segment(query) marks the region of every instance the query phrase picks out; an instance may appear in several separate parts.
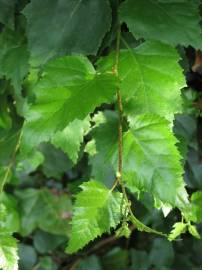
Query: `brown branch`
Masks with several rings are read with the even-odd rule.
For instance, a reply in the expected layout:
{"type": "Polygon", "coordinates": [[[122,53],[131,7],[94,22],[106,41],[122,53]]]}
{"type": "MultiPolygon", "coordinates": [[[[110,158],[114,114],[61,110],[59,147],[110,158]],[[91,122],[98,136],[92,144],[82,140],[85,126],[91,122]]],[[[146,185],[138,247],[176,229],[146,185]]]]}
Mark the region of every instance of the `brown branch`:
{"type": "Polygon", "coordinates": [[[102,240],[96,244],[91,248],[87,251],[88,256],[89,255],[94,253],[99,250],[105,246],[110,244],[110,245],[117,241],[119,239],[114,235],[111,236],[102,240]]]}

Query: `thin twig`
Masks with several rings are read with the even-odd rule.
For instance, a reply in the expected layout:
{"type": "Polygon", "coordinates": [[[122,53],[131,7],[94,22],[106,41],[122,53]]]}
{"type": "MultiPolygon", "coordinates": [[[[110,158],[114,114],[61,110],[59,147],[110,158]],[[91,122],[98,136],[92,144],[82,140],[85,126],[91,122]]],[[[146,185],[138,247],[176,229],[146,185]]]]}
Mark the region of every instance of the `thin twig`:
{"type": "Polygon", "coordinates": [[[92,254],[97,251],[101,249],[101,248],[105,246],[113,243],[117,241],[119,239],[115,236],[117,235],[113,235],[109,237],[104,239],[103,240],[99,242],[90,249],[87,252],[88,255],[92,254]]]}
{"type": "MultiPolygon", "coordinates": [[[[116,174],[116,179],[113,185],[112,190],[119,184],[121,187],[123,195],[121,206],[121,212],[123,216],[123,221],[126,221],[127,217],[127,208],[128,208],[130,204],[127,195],[125,187],[122,181],[123,163],[123,108],[122,101],[121,92],[119,87],[117,87],[116,95],[117,95],[118,116],[118,170],[116,174]],[[123,210],[124,206],[124,202],[125,200],[126,204],[124,211],[123,210]]],[[[119,24],[117,32],[116,53],[114,69],[114,72],[117,77],[119,76],[118,66],[119,66],[120,47],[121,33],[121,28],[120,24],[119,24]]]]}
{"type": "Polygon", "coordinates": [[[76,259],[76,260],[71,267],[70,270],[75,270],[79,264],[82,259],[80,258],[76,259]]]}
{"type": "Polygon", "coordinates": [[[4,185],[5,185],[7,181],[11,170],[14,164],[15,160],[16,154],[20,146],[20,144],[22,136],[22,129],[19,134],[19,135],[15,148],[13,152],[9,163],[6,170],[5,174],[3,178],[2,183],[0,187],[0,193],[4,192],[3,191],[4,185]]]}
{"type": "MultiPolygon", "coordinates": [[[[117,89],[116,95],[117,93],[117,101],[119,117],[118,130],[118,173],[117,178],[120,182],[122,177],[123,160],[122,156],[123,152],[123,137],[122,139],[123,133],[122,123],[123,121],[123,110],[121,94],[119,86],[117,89]]],[[[117,32],[116,51],[115,63],[114,68],[115,75],[118,77],[118,67],[119,63],[120,47],[121,29],[120,24],[119,24],[117,32]]]]}

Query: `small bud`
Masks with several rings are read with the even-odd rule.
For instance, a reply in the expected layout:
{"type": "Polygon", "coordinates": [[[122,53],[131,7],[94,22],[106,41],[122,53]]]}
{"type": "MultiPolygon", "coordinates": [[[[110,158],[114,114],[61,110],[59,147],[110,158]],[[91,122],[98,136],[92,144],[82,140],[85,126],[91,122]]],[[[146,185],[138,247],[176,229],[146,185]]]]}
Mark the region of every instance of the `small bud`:
{"type": "Polygon", "coordinates": [[[116,172],[116,178],[119,179],[121,178],[121,173],[120,172],[116,172]]]}

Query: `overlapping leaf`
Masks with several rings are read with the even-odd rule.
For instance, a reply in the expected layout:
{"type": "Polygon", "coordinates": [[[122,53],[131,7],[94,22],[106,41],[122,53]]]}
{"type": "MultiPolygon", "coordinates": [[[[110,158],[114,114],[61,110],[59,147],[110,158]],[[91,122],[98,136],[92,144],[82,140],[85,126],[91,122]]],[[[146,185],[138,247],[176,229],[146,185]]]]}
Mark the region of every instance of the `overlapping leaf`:
{"type": "Polygon", "coordinates": [[[13,233],[12,229],[15,227],[15,231],[16,231],[16,227],[15,226],[18,218],[18,215],[14,214],[13,203],[15,201],[11,201],[11,198],[6,198],[5,194],[1,195],[0,210],[0,268],[4,270],[18,270],[18,265],[17,242],[11,235],[13,233]],[[5,205],[1,202],[4,201],[5,205]],[[9,211],[11,212],[7,212],[7,210],[9,211]]]}
{"type": "MultiPolygon", "coordinates": [[[[170,130],[168,121],[158,116],[145,114],[137,116],[130,121],[130,129],[123,135],[123,179],[126,185],[132,192],[147,191],[153,195],[157,202],[162,202],[168,205],[183,208],[187,202],[187,194],[184,187],[184,183],[182,177],[183,170],[180,162],[181,158],[175,145],[177,141],[170,130]]],[[[96,150],[92,158],[93,161],[97,159],[102,160],[102,164],[104,164],[103,178],[104,180],[106,170],[105,166],[109,168],[112,167],[116,173],[118,163],[117,140],[114,135],[114,126],[110,123],[116,123],[110,115],[105,115],[105,123],[100,125],[93,133],[93,138],[95,142],[96,150]],[[106,135],[103,140],[102,134],[106,135]]],[[[93,162],[93,171],[98,170],[99,173],[102,170],[96,162],[93,162]]]]}
{"type": "Polygon", "coordinates": [[[168,237],[169,240],[172,241],[174,240],[183,233],[185,233],[187,228],[187,224],[186,224],[182,222],[178,222],[174,224],[173,227],[173,228],[171,232],[168,237]]]}
{"type": "Polygon", "coordinates": [[[54,136],[52,140],[52,143],[57,147],[63,150],[70,158],[75,164],[78,158],[78,154],[80,147],[81,143],[83,142],[83,138],[85,134],[89,131],[90,127],[89,118],[87,118],[82,121],[83,120],[75,120],[71,123],[62,131],[57,132],[54,136]]]}
{"type": "MultiPolygon", "coordinates": [[[[179,56],[175,49],[159,42],[146,42],[134,49],[122,50],[120,53],[119,65],[118,69],[120,82],[120,87],[125,104],[124,109],[126,113],[133,116],[142,113],[155,113],[164,116],[169,119],[173,119],[173,114],[181,111],[181,94],[180,89],[186,85],[183,73],[178,63],[179,59],[179,56]]],[[[99,66],[102,71],[111,70],[114,64],[115,55],[113,54],[99,61],[99,66]]]]}
{"type": "Polygon", "coordinates": [[[67,195],[55,195],[47,189],[39,189],[41,190],[33,189],[25,189],[27,190],[17,191],[16,194],[19,199],[20,212],[22,216],[21,223],[21,231],[20,231],[22,235],[27,235],[31,233],[34,229],[39,228],[45,231],[55,234],[63,235],[67,235],[69,228],[68,223],[69,225],[69,220],[66,218],[67,214],[71,217],[71,202],[67,195]]]}
{"type": "Polygon", "coordinates": [[[0,268],[4,270],[18,270],[18,262],[17,245],[16,240],[12,237],[8,235],[0,235],[0,268]]]}
{"type": "Polygon", "coordinates": [[[43,172],[46,176],[48,178],[52,178],[60,180],[65,173],[72,168],[73,164],[68,158],[66,154],[61,150],[54,147],[53,145],[49,144],[43,144],[40,146],[40,150],[44,157],[44,161],[41,167],[43,172]]]}
{"type": "Polygon", "coordinates": [[[7,95],[3,94],[5,95],[0,95],[0,128],[6,129],[10,129],[11,127],[12,122],[12,118],[11,118],[8,105],[7,96],[7,95]]]}
{"type": "Polygon", "coordinates": [[[27,175],[32,172],[36,170],[40,164],[42,164],[44,161],[44,157],[42,153],[36,149],[32,149],[34,150],[29,153],[27,153],[19,152],[21,153],[17,155],[16,167],[16,171],[19,173],[27,174],[27,175]]]}
{"type": "Polygon", "coordinates": [[[20,131],[18,125],[17,127],[13,126],[13,127],[11,130],[7,131],[0,129],[0,150],[1,148],[0,155],[0,190],[2,190],[5,183],[8,179],[10,175],[10,172],[9,167],[13,161],[13,153],[15,152],[16,146],[18,142],[20,134],[20,131]],[[6,178],[6,174],[8,174],[7,176],[6,178]]]}
{"type": "Polygon", "coordinates": [[[132,191],[140,190],[151,192],[156,199],[158,199],[164,203],[174,206],[183,207],[187,201],[187,194],[184,186],[184,182],[182,177],[183,169],[180,162],[181,157],[176,147],[177,141],[170,130],[168,121],[160,117],[153,115],[140,115],[130,121],[130,129],[124,136],[124,150],[123,154],[124,158],[124,168],[123,177],[126,184],[132,191]]]}
{"type": "Polygon", "coordinates": [[[185,46],[191,45],[197,48],[201,48],[202,36],[202,32],[199,24],[201,19],[199,13],[199,7],[200,1],[196,0],[191,1],[187,0],[181,0],[183,1],[175,0],[163,0],[126,0],[122,5],[120,9],[120,15],[122,21],[126,22],[130,30],[137,39],[141,38],[157,40],[174,45],[178,45],[179,44],[185,46]]]}
{"type": "Polygon", "coordinates": [[[0,150],[1,148],[0,155],[0,164],[2,165],[6,165],[9,161],[16,145],[18,140],[20,131],[18,128],[19,127],[13,127],[11,130],[7,131],[0,129],[0,150]]]}
{"type": "Polygon", "coordinates": [[[89,242],[99,236],[106,232],[110,233],[110,229],[116,227],[120,221],[121,217],[121,207],[122,197],[121,193],[117,192],[113,192],[113,193],[100,183],[95,181],[91,181],[85,183],[81,185],[82,190],[76,197],[76,202],[74,208],[74,212],[72,222],[72,228],[71,237],[67,248],[67,252],[73,253],[82,248],[89,242]]]}
{"type": "Polygon", "coordinates": [[[94,140],[89,142],[86,147],[86,151],[89,155],[89,163],[92,168],[92,177],[103,183],[108,187],[112,187],[115,177],[115,171],[112,162],[113,156],[116,151],[118,147],[118,115],[114,112],[106,111],[104,114],[101,112],[94,116],[93,120],[96,126],[92,131],[92,135],[94,140]]]}
{"type": "Polygon", "coordinates": [[[13,29],[14,25],[14,12],[15,4],[15,0],[0,0],[0,22],[4,24],[10,28],[13,29]]]}
{"type": "Polygon", "coordinates": [[[18,211],[17,202],[14,196],[9,195],[5,193],[1,193],[0,196],[0,206],[1,208],[0,213],[0,234],[10,234],[10,235],[14,232],[18,232],[19,229],[20,219],[18,211]]]}
{"type": "Polygon", "coordinates": [[[57,56],[63,54],[77,53],[88,54],[96,54],[103,38],[106,33],[110,28],[111,20],[111,9],[108,0],[87,0],[89,1],[82,0],[78,1],[72,0],[48,0],[44,1],[36,0],[32,0],[30,4],[25,8],[24,13],[27,19],[28,23],[27,31],[32,60],[33,64],[43,63],[54,56],[57,56]]]}
{"type": "Polygon", "coordinates": [[[193,192],[191,199],[192,210],[193,216],[195,221],[200,222],[202,221],[202,210],[201,212],[202,206],[202,191],[198,191],[194,193],[193,192]]]}
{"type": "Polygon", "coordinates": [[[18,94],[21,89],[21,84],[23,79],[27,73],[29,68],[28,61],[29,55],[28,51],[24,42],[24,38],[19,33],[11,31],[12,30],[6,30],[0,34],[0,74],[1,76],[5,76],[8,80],[11,80],[11,82],[18,94]]]}
{"type": "Polygon", "coordinates": [[[105,102],[110,102],[116,89],[114,76],[107,74],[100,74],[96,73],[91,63],[85,57],[79,56],[67,56],[65,57],[59,58],[48,63],[45,68],[41,79],[34,89],[36,96],[36,103],[30,107],[26,119],[27,121],[24,127],[24,150],[26,147],[31,148],[43,141],[47,141],[53,136],[55,132],[62,130],[69,124],[76,119],[83,119],[99,105],[105,102]]]}

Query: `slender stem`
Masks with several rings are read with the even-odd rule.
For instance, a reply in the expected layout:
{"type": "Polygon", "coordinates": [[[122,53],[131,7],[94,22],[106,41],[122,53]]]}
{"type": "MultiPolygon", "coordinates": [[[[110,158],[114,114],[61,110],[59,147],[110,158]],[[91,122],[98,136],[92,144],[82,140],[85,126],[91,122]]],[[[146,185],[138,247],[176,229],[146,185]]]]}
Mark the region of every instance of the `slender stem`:
{"type": "Polygon", "coordinates": [[[113,235],[109,237],[102,240],[96,244],[91,248],[87,251],[87,253],[88,255],[93,254],[98,250],[99,250],[105,246],[108,245],[110,245],[117,241],[119,239],[115,236],[117,235],[113,235]]]}
{"type": "MultiPolygon", "coordinates": [[[[118,124],[118,170],[116,176],[116,180],[112,188],[112,190],[119,184],[121,187],[123,195],[123,199],[121,205],[121,211],[123,216],[123,220],[125,220],[127,215],[127,209],[130,204],[127,195],[125,187],[122,181],[123,163],[123,108],[122,101],[121,92],[119,87],[117,87],[116,96],[117,94],[118,117],[119,115],[118,124]],[[126,203],[125,209],[124,210],[124,203],[125,205],[124,200],[126,203]]],[[[117,77],[119,76],[118,71],[119,60],[120,50],[121,30],[120,24],[118,27],[117,33],[116,52],[115,63],[114,68],[114,72],[117,77]]]]}
{"type": "Polygon", "coordinates": [[[5,174],[2,181],[0,188],[0,193],[4,192],[3,191],[4,186],[7,181],[11,170],[15,161],[16,154],[20,146],[21,139],[22,135],[22,129],[19,134],[19,135],[15,148],[13,152],[9,163],[6,169],[5,174]]]}
{"type": "MultiPolygon", "coordinates": [[[[112,187],[111,190],[112,191],[115,189],[118,184],[122,185],[121,184],[122,172],[123,164],[123,160],[122,156],[123,150],[123,141],[122,136],[123,130],[122,126],[123,116],[123,109],[121,95],[120,89],[118,86],[116,92],[117,99],[118,113],[119,117],[118,122],[118,169],[116,174],[116,178],[112,187]]],[[[113,68],[113,73],[118,79],[118,70],[119,60],[120,48],[121,30],[120,23],[118,26],[116,43],[116,47],[115,62],[113,68]]]]}
{"type": "Polygon", "coordinates": [[[118,68],[119,62],[120,48],[121,32],[121,28],[119,23],[117,32],[116,47],[116,53],[115,62],[114,69],[117,76],[118,76],[118,68]]]}
{"type": "Polygon", "coordinates": [[[123,119],[123,113],[122,100],[121,96],[120,89],[117,89],[117,99],[119,115],[118,133],[118,145],[119,149],[118,154],[118,168],[119,178],[122,178],[123,164],[123,129],[122,125],[123,119]]]}
{"type": "MultiPolygon", "coordinates": [[[[120,89],[121,88],[117,87],[116,96],[117,94],[117,101],[119,118],[118,125],[118,163],[117,180],[121,183],[123,164],[123,157],[122,159],[123,151],[123,129],[122,125],[123,119],[123,110],[121,94],[120,89]]],[[[119,62],[120,46],[121,30],[119,24],[117,32],[116,52],[116,53],[114,69],[114,72],[117,77],[118,77],[118,68],[119,62]]]]}
{"type": "MultiPolygon", "coordinates": [[[[122,190],[123,196],[127,203],[128,205],[129,203],[125,188],[122,182],[123,162],[123,108],[122,101],[121,92],[119,87],[117,87],[116,96],[117,94],[117,102],[119,118],[118,123],[118,169],[116,177],[116,180],[113,186],[113,188],[117,185],[115,184],[120,184],[122,190]]],[[[121,33],[121,29],[120,24],[119,24],[117,32],[116,52],[116,55],[114,69],[115,74],[118,78],[118,67],[119,63],[120,47],[121,33]]]]}
{"type": "Polygon", "coordinates": [[[76,260],[71,267],[70,270],[75,270],[79,264],[81,260],[81,258],[80,258],[76,259],[76,260]]]}
{"type": "MultiPolygon", "coordinates": [[[[123,121],[123,108],[122,101],[121,92],[119,87],[117,87],[116,93],[117,97],[118,115],[118,161],[118,168],[116,176],[116,179],[111,190],[113,190],[118,184],[121,186],[123,194],[123,196],[128,203],[128,201],[126,191],[124,186],[122,182],[123,161],[123,125],[122,127],[123,121]]],[[[113,71],[116,77],[118,77],[118,71],[119,61],[120,49],[121,31],[121,27],[119,23],[117,32],[116,49],[116,53],[115,62],[114,66],[113,71]]]]}

